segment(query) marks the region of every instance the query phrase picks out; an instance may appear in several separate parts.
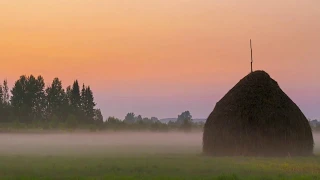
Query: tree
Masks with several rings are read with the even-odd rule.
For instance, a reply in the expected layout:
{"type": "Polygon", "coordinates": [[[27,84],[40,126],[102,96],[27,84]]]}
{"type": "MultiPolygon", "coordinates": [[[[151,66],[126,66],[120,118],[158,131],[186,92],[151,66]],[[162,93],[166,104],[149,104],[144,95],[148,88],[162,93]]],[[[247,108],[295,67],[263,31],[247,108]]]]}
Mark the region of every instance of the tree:
{"type": "Polygon", "coordinates": [[[148,118],[146,117],[141,120],[145,123],[151,123],[151,120],[148,118]]]}
{"type": "Polygon", "coordinates": [[[103,116],[100,109],[95,109],[94,111],[94,115],[93,119],[95,123],[99,125],[102,124],[103,124],[103,116]]]}
{"type": "Polygon", "coordinates": [[[11,102],[14,112],[17,116],[22,122],[30,122],[33,120],[42,120],[46,118],[46,100],[44,88],[45,84],[41,75],[36,78],[32,75],[27,78],[24,74],[15,82],[14,86],[11,91],[12,95],[11,102]]]}
{"type": "Polygon", "coordinates": [[[132,111],[131,113],[128,113],[125,118],[124,121],[128,123],[134,123],[135,121],[135,115],[132,111]]]}
{"type": "Polygon", "coordinates": [[[11,91],[12,95],[11,102],[11,104],[13,108],[14,113],[17,117],[19,119],[23,117],[24,120],[22,121],[29,121],[29,117],[31,112],[31,104],[26,97],[26,91],[27,77],[25,76],[20,76],[19,80],[16,81],[11,91]]]}
{"type": "Polygon", "coordinates": [[[188,119],[184,119],[182,125],[181,123],[181,127],[180,127],[183,131],[188,132],[190,132],[192,128],[192,124],[191,120],[188,119]]]}
{"type": "Polygon", "coordinates": [[[79,84],[77,80],[76,79],[73,83],[72,88],[71,87],[68,93],[67,91],[67,94],[69,98],[70,105],[70,109],[71,113],[75,116],[78,122],[81,123],[85,121],[84,113],[83,112],[81,106],[81,96],[80,91],[79,84]]]}
{"type": "Polygon", "coordinates": [[[83,111],[85,111],[86,101],[86,88],[84,84],[83,84],[81,92],[81,96],[80,94],[81,98],[81,107],[83,111]]]}
{"type": "Polygon", "coordinates": [[[3,87],[0,83],[0,109],[4,104],[4,96],[3,91],[3,87]]]}
{"type": "Polygon", "coordinates": [[[65,118],[66,114],[66,107],[68,102],[66,96],[66,94],[62,86],[62,82],[58,79],[60,78],[54,78],[54,79],[50,87],[49,86],[46,90],[48,105],[48,112],[49,116],[56,116],[56,118],[60,120],[60,121],[65,118]]]}
{"type": "Polygon", "coordinates": [[[192,116],[190,112],[188,111],[186,111],[182,112],[179,116],[178,114],[177,125],[181,127],[179,128],[186,132],[189,132],[191,130],[192,126],[192,116]]]}
{"type": "Polygon", "coordinates": [[[182,124],[183,124],[185,120],[190,121],[192,121],[192,116],[190,112],[188,111],[184,111],[186,112],[182,112],[179,116],[178,114],[177,124],[181,125],[182,124]]]}
{"type": "Polygon", "coordinates": [[[72,89],[70,91],[70,100],[71,106],[72,106],[75,113],[79,113],[78,111],[80,110],[81,104],[81,98],[79,85],[77,80],[75,80],[73,84],[72,89]]]}
{"type": "Polygon", "coordinates": [[[3,89],[1,83],[0,85],[0,122],[3,122],[4,120],[3,114],[5,113],[5,107],[3,97],[3,89]]]}
{"type": "Polygon", "coordinates": [[[47,117],[47,101],[45,91],[45,85],[44,80],[42,76],[38,76],[36,79],[31,75],[29,79],[28,92],[28,97],[32,97],[32,103],[33,113],[32,111],[33,120],[45,120],[47,117]]]}
{"type": "Polygon", "coordinates": [[[10,98],[8,84],[6,79],[5,79],[1,88],[0,87],[1,94],[2,110],[1,114],[1,118],[3,121],[7,121],[7,122],[11,120],[12,116],[10,101],[10,98]]]}
{"type": "Polygon", "coordinates": [[[160,120],[156,117],[151,117],[151,121],[154,123],[159,121],[160,120]]]}
{"type": "Polygon", "coordinates": [[[3,95],[2,93],[3,98],[2,99],[4,102],[4,104],[9,105],[10,102],[8,101],[10,101],[9,90],[7,81],[6,78],[3,82],[2,91],[3,95]]]}
{"type": "Polygon", "coordinates": [[[106,123],[115,124],[120,124],[121,122],[121,120],[112,116],[113,117],[108,117],[108,120],[107,118],[106,123]]]}
{"type": "Polygon", "coordinates": [[[143,120],[141,115],[139,115],[135,118],[136,120],[136,122],[142,121],[143,120]]]}
{"type": "Polygon", "coordinates": [[[168,124],[169,127],[173,128],[177,128],[177,123],[173,121],[169,121],[168,124]]]}
{"type": "Polygon", "coordinates": [[[71,86],[68,86],[66,89],[66,98],[69,105],[71,106],[71,98],[72,94],[71,90],[71,86]]]}
{"type": "Polygon", "coordinates": [[[83,112],[85,117],[85,121],[88,123],[92,123],[94,122],[95,110],[94,108],[96,104],[94,101],[93,93],[92,92],[89,85],[87,88],[84,84],[81,93],[81,108],[83,112]]]}

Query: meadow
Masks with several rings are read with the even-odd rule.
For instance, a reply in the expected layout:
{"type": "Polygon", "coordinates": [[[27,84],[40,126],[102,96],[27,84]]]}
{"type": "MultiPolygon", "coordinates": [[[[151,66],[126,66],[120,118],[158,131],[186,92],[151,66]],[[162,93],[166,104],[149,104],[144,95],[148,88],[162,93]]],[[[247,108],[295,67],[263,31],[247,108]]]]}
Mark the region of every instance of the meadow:
{"type": "MultiPolygon", "coordinates": [[[[201,155],[201,143],[202,133],[197,132],[191,133],[179,133],[115,132],[102,132],[81,133],[40,133],[36,134],[14,133],[6,133],[0,134],[0,179],[120,179],[222,179],[304,179],[320,179],[320,157],[297,157],[275,158],[231,157],[206,157],[201,155]]],[[[315,143],[315,154],[320,154],[320,134],[314,134],[315,143]]]]}

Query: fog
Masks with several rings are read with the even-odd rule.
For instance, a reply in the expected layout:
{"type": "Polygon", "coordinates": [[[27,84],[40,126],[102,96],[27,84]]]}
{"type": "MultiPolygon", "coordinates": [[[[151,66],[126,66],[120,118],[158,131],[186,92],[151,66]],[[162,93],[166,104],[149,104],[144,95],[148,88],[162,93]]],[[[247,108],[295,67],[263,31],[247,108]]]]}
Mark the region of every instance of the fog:
{"type": "Polygon", "coordinates": [[[129,132],[118,132],[116,133],[74,133],[52,134],[0,134],[0,154],[14,154],[18,155],[27,154],[50,155],[61,154],[106,154],[121,154],[146,153],[150,154],[169,153],[194,153],[201,152],[202,133],[192,133],[188,134],[184,133],[163,133],[129,132]]]}
{"type": "MultiPolygon", "coordinates": [[[[160,153],[173,154],[192,153],[194,154],[201,153],[202,139],[202,133],[199,132],[195,133],[159,133],[133,132],[119,132],[115,133],[71,133],[49,134],[13,134],[8,133],[4,134],[0,134],[0,155],[80,155],[98,155],[102,154],[107,155],[112,155],[119,154],[123,155],[142,154],[162,154],[160,153]]],[[[315,146],[315,153],[320,152],[320,134],[314,134],[315,146]]]]}

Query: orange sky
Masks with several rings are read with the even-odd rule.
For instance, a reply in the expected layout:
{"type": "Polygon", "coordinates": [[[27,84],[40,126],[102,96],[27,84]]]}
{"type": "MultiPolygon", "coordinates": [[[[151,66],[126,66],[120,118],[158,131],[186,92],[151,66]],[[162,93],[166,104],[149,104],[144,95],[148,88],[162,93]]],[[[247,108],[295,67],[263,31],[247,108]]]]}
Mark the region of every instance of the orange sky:
{"type": "Polygon", "coordinates": [[[249,72],[250,58],[249,41],[252,37],[254,52],[254,69],[265,69],[301,108],[308,117],[319,117],[320,99],[319,69],[320,65],[320,0],[314,0],[271,0],[267,1],[245,0],[104,0],[99,0],[1,0],[0,5],[0,54],[1,66],[0,77],[9,79],[11,85],[22,74],[42,74],[48,83],[56,76],[62,79],[65,86],[70,84],[75,78],[92,86],[98,103],[105,116],[114,115],[122,118],[127,112],[132,111],[146,116],[175,117],[182,111],[190,110],[194,117],[207,117],[217,101],[241,78],[249,72]]]}

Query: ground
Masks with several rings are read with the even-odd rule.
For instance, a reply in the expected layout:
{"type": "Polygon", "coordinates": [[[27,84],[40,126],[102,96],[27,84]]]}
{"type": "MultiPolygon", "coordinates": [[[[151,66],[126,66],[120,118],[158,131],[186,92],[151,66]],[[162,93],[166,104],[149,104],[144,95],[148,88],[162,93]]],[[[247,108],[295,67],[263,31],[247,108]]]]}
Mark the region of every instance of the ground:
{"type": "MultiPolygon", "coordinates": [[[[76,133],[73,134],[0,134],[0,179],[119,179],[212,179],[320,179],[320,157],[278,158],[251,158],[239,157],[209,158],[201,155],[201,133],[183,134],[185,133],[94,133],[80,134],[76,133]]],[[[320,135],[315,135],[316,147],[315,152],[320,154],[320,135]]]]}

